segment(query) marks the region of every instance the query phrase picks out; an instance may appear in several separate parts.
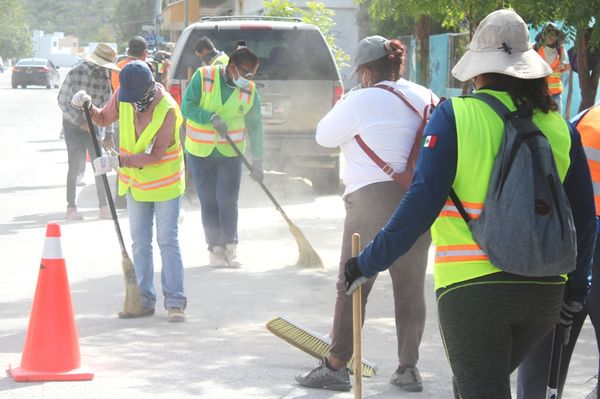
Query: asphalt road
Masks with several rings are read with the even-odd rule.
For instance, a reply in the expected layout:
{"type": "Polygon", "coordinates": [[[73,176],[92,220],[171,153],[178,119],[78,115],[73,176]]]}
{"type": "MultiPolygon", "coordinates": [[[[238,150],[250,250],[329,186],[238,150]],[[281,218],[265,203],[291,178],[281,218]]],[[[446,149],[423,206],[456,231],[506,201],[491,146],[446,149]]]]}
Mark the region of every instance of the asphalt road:
{"type": "MultiPolygon", "coordinates": [[[[87,186],[79,189],[78,205],[86,218],[83,222],[62,221],[65,210],[66,148],[59,136],[61,115],[56,103],[57,90],[44,88],[10,89],[9,71],[0,75],[0,248],[2,271],[0,282],[0,366],[19,366],[35,289],[47,222],[58,221],[61,225],[63,251],[66,261],[83,365],[96,374],[92,381],[72,382],[17,383],[7,376],[0,377],[0,398],[304,398],[351,398],[354,394],[306,389],[295,384],[294,376],[315,366],[318,362],[269,333],[264,326],[269,319],[284,315],[324,334],[329,331],[333,309],[338,258],[344,212],[340,196],[315,197],[306,181],[270,174],[266,182],[294,222],[300,227],[327,265],[323,270],[296,268],[297,246],[284,221],[254,183],[244,178],[241,203],[239,256],[244,264],[240,270],[219,270],[208,267],[199,209],[193,202],[185,201],[185,219],[179,230],[185,269],[185,288],[188,296],[187,321],[181,324],[168,324],[165,310],[158,307],[155,317],[122,321],[115,316],[123,304],[124,289],[120,254],[112,223],[97,218],[97,204],[90,167],[86,173],[87,186]]],[[[396,366],[394,317],[389,276],[381,275],[369,300],[363,338],[363,355],[380,368],[377,377],[363,380],[364,398],[451,398],[451,378],[438,331],[430,265],[427,280],[428,315],[419,366],[424,380],[424,393],[406,393],[387,383],[396,366]]],[[[563,399],[583,398],[592,388],[598,353],[589,321],[579,340],[563,399]]],[[[126,242],[130,243],[126,211],[119,211],[126,242]]],[[[160,274],[155,274],[155,283],[160,293],[160,274]]],[[[157,270],[160,264],[156,250],[157,270]]]]}

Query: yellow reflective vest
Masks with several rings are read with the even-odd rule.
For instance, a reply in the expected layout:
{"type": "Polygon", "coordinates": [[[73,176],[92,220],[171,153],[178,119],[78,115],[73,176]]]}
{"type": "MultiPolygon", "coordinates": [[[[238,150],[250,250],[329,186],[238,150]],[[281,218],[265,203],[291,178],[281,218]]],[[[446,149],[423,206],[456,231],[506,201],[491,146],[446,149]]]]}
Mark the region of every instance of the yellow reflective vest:
{"type": "Polygon", "coordinates": [[[183,153],[179,138],[179,129],[183,120],[177,102],[167,92],[153,110],[152,120],[136,140],[134,121],[134,108],[131,103],[119,102],[120,134],[120,152],[131,155],[142,153],[151,147],[157,133],[163,124],[168,111],[174,109],[176,116],[176,121],[173,133],[174,144],[168,147],[161,160],[156,163],[146,165],[142,168],[128,167],[119,168],[119,178],[118,189],[119,195],[124,195],[130,190],[134,200],[142,202],[158,202],[170,200],[183,194],[185,186],[183,153]]]}
{"type": "MultiPolygon", "coordinates": [[[[229,130],[228,135],[243,154],[245,150],[245,133],[246,129],[245,117],[252,107],[255,96],[255,83],[251,81],[249,87],[244,89],[236,88],[224,104],[221,98],[221,83],[223,67],[216,67],[206,66],[198,69],[202,91],[199,107],[205,110],[219,115],[226,123],[229,130]]],[[[215,148],[224,156],[229,157],[238,156],[226,139],[220,137],[210,122],[202,124],[186,119],[186,133],[185,148],[190,154],[201,157],[208,157],[215,148]]]]}
{"type": "Polygon", "coordinates": [[[596,208],[596,215],[600,214],[600,107],[596,106],[589,109],[577,124],[577,128],[580,133],[582,142],[588,162],[593,184],[593,188],[596,208]]]}
{"type": "MultiPolygon", "coordinates": [[[[451,98],[456,123],[457,139],[457,165],[453,188],[468,214],[474,219],[479,217],[483,208],[496,155],[499,150],[503,135],[504,123],[492,108],[478,98],[451,98]]],[[[435,289],[447,287],[452,284],[499,272],[474,240],[468,227],[449,197],[431,228],[432,240],[436,247],[434,273],[435,289]]],[[[569,154],[571,143],[569,129],[565,120],[556,112],[544,113],[536,109],[533,116],[533,121],[549,140],[561,180],[563,182],[570,164],[569,154]]],[[[511,110],[516,109],[508,93],[490,90],[480,90],[479,92],[489,93],[499,99],[511,110]]],[[[519,223],[508,219],[506,223],[519,223]]]]}

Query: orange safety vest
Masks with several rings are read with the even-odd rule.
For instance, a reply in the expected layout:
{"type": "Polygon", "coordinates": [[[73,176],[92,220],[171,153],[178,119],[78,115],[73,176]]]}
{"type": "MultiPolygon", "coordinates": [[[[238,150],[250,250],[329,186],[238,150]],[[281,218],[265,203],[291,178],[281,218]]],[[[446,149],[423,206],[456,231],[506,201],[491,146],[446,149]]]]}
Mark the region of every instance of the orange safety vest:
{"type": "Polygon", "coordinates": [[[576,126],[580,134],[582,142],[588,162],[591,174],[596,208],[596,214],[600,216],[600,107],[596,106],[589,109],[578,122],[576,126]]]}
{"type": "MultiPolygon", "coordinates": [[[[120,72],[115,71],[111,71],[111,81],[113,92],[114,93],[120,85],[119,74],[120,72]]],[[[134,61],[139,61],[137,58],[133,57],[128,57],[116,63],[118,64],[117,65],[121,70],[126,65],[134,61]]]]}
{"type": "MultiPolygon", "coordinates": [[[[561,73],[559,70],[561,51],[562,51],[561,47],[558,47],[556,56],[550,65],[553,71],[546,79],[549,87],[550,94],[555,95],[563,93],[563,87],[561,77],[561,73]]],[[[541,46],[537,51],[540,56],[546,61],[545,52],[545,46],[541,46]]]]}

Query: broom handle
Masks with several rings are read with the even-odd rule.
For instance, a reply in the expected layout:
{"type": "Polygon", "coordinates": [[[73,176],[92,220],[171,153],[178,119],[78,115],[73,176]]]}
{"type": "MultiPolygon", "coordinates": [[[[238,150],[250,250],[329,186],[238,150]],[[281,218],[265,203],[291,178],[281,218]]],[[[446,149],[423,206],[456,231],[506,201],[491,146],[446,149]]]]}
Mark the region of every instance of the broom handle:
{"type": "MultiPolygon", "coordinates": [[[[108,203],[119,243],[123,254],[127,254],[127,252],[118,220],[115,206],[113,201],[110,187],[107,175],[103,174],[101,177],[105,188],[108,203]]],[[[97,139],[96,133],[88,107],[92,105],[89,102],[83,105],[84,111],[91,137],[96,157],[101,157],[101,153],[100,146],[97,139]]]]}
{"type": "MultiPolygon", "coordinates": [[[[353,291],[352,296],[353,335],[354,371],[354,398],[358,399],[362,398],[362,369],[361,336],[362,314],[362,309],[361,286],[353,291]]],[[[358,256],[361,246],[359,233],[354,233],[352,237],[352,257],[358,256]]]]}
{"type": "MultiPolygon", "coordinates": [[[[236,153],[242,160],[242,161],[249,171],[252,172],[253,168],[249,161],[245,157],[241,152],[239,148],[237,147],[228,134],[224,137],[236,153]]],[[[263,182],[257,182],[269,198],[273,203],[278,211],[283,215],[286,220],[290,220],[286,213],[264,184],[263,182]]]]}

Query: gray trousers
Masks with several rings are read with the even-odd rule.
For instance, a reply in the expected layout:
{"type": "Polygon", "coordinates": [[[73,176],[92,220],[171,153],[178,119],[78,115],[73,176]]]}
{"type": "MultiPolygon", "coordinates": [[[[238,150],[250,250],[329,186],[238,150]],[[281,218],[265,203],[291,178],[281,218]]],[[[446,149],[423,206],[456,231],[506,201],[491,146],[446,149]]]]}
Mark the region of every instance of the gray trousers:
{"type": "MultiPolygon", "coordinates": [[[[345,262],[351,255],[351,241],[353,233],[360,233],[363,248],[371,241],[379,230],[383,228],[399,204],[404,192],[398,183],[391,181],[371,184],[347,195],[344,199],[346,212],[337,286],[337,297],[332,332],[332,342],[331,355],[342,361],[349,361],[352,356],[353,348],[352,319],[352,297],[345,294],[344,271],[345,262]]],[[[399,365],[403,367],[415,366],[419,356],[419,346],[423,335],[426,313],[424,290],[424,282],[427,263],[427,256],[431,241],[429,231],[421,236],[407,254],[398,259],[388,270],[392,279],[394,302],[399,365]]],[[[362,285],[362,313],[364,322],[366,302],[377,275],[362,285]]]]}

